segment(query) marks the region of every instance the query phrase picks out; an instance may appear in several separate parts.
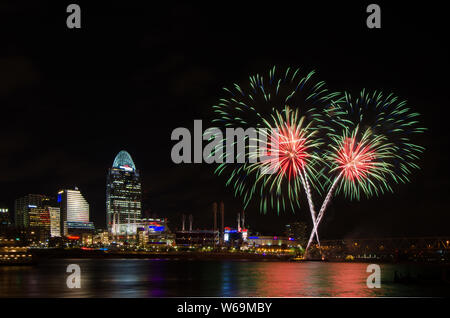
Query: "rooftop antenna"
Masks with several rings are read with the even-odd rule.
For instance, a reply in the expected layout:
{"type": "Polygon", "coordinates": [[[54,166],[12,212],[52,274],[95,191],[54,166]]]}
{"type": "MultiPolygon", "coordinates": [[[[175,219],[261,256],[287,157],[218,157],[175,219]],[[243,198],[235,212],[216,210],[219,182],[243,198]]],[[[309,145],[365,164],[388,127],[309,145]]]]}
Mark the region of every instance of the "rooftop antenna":
{"type": "Polygon", "coordinates": [[[214,246],[216,245],[216,241],[217,227],[217,204],[215,201],[213,204],[213,228],[214,242],[214,246]]]}
{"type": "Polygon", "coordinates": [[[239,233],[241,231],[240,222],[241,221],[240,217],[240,213],[237,213],[237,229],[239,233]]]}
{"type": "Polygon", "coordinates": [[[224,235],[224,204],[222,200],[220,203],[221,222],[220,235],[220,240],[221,244],[223,243],[224,235]]]}

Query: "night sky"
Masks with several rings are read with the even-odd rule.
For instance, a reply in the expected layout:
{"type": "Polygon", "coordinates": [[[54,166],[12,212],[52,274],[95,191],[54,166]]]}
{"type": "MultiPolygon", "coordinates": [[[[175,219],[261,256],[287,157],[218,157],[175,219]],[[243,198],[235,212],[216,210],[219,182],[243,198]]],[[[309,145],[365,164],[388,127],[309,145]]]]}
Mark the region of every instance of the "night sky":
{"type": "MultiPolygon", "coordinates": [[[[175,142],[170,141],[171,131],[178,126],[192,128],[194,119],[211,120],[212,107],[223,95],[222,88],[246,81],[249,75],[265,73],[273,66],[314,68],[331,90],[347,90],[355,94],[364,88],[394,92],[422,115],[422,124],[429,130],[415,141],[427,148],[420,164],[423,169],[412,176],[412,183],[395,187],[395,193],[359,202],[350,202],[342,197],[333,200],[320,230],[322,236],[328,238],[394,236],[449,235],[449,139],[448,95],[449,53],[444,10],[438,7],[413,7],[409,2],[396,6],[378,1],[382,11],[382,28],[378,31],[365,26],[367,2],[328,5],[324,3],[306,6],[298,2],[250,2],[245,6],[240,2],[171,3],[166,6],[124,2],[96,1],[36,1],[25,3],[9,1],[0,3],[0,105],[2,112],[0,131],[1,152],[0,201],[8,205],[13,212],[14,199],[29,193],[54,195],[62,188],[78,186],[90,204],[91,216],[97,227],[105,227],[105,196],[106,174],[117,153],[124,148],[129,152],[141,174],[146,215],[168,216],[172,229],[180,225],[181,213],[194,214],[194,228],[212,227],[211,202],[218,200],[225,201],[226,225],[233,225],[242,203],[225,185],[225,180],[213,175],[213,166],[205,164],[176,165],[171,162],[170,151],[175,142]],[[81,4],[82,28],[70,30],[66,27],[66,6],[72,2],[81,4]]],[[[256,208],[247,211],[247,221],[253,230],[265,233],[279,233],[288,221],[310,219],[306,210],[280,215],[261,215],[256,208]]]]}

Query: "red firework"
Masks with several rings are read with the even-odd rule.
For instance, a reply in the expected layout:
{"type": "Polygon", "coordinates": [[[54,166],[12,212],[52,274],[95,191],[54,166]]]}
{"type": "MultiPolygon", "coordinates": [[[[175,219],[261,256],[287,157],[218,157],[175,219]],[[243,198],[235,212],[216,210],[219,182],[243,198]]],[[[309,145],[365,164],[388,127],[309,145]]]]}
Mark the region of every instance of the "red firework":
{"type": "Polygon", "coordinates": [[[376,158],[375,152],[372,148],[370,144],[366,144],[362,142],[357,142],[354,137],[346,137],[335,159],[338,165],[338,169],[342,171],[343,177],[350,181],[359,181],[368,177],[375,165],[374,161],[376,158]]]}
{"type": "Polygon", "coordinates": [[[290,109],[286,109],[286,119],[280,117],[279,115],[274,129],[272,127],[268,143],[271,147],[267,147],[269,158],[263,161],[263,165],[270,165],[272,169],[276,169],[278,175],[286,176],[290,179],[302,173],[306,167],[308,159],[310,155],[308,152],[308,134],[306,129],[302,127],[302,120],[297,121],[297,112],[290,114],[290,109]]]}

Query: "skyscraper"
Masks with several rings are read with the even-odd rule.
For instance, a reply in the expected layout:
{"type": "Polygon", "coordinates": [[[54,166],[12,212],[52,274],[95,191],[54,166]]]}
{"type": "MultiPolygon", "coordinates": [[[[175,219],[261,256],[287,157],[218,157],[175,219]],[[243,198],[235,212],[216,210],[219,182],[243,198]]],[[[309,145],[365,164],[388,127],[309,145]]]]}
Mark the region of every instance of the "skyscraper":
{"type": "Polygon", "coordinates": [[[66,236],[70,234],[72,230],[76,232],[86,230],[93,230],[93,226],[92,222],[89,222],[89,205],[79,190],[76,188],[72,190],[68,189],[62,190],[58,192],[58,202],[60,202],[60,226],[61,236],[66,236]]]}
{"type": "Polygon", "coordinates": [[[141,186],[139,173],[135,166],[130,154],[126,151],[122,150],[116,155],[112,168],[109,169],[107,177],[106,202],[107,224],[109,232],[117,235],[132,234],[136,234],[136,227],[141,218],[141,186]]]}
{"type": "Polygon", "coordinates": [[[30,222],[29,227],[39,232],[38,234],[39,240],[43,242],[43,241],[47,240],[50,236],[50,220],[49,207],[47,206],[41,207],[30,208],[29,212],[30,218],[29,216],[30,222]]]}
{"type": "Polygon", "coordinates": [[[50,221],[50,236],[53,237],[57,237],[61,236],[61,232],[60,227],[61,229],[60,222],[60,208],[58,207],[49,207],[50,221]]]}
{"type": "Polygon", "coordinates": [[[45,195],[33,194],[29,194],[16,200],[15,201],[15,223],[16,227],[27,228],[31,226],[35,226],[38,221],[38,211],[32,209],[40,208],[44,207],[49,202],[49,198],[45,195]]]}

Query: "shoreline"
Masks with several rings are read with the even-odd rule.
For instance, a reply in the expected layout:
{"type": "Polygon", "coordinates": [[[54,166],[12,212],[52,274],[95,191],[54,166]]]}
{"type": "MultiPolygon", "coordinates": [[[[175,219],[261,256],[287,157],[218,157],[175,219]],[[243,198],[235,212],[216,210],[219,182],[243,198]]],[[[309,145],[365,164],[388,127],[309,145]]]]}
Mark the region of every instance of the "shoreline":
{"type": "Polygon", "coordinates": [[[94,251],[70,250],[46,251],[48,250],[35,250],[33,253],[37,260],[46,259],[68,258],[105,259],[148,259],[199,260],[256,260],[279,261],[289,261],[294,256],[290,255],[267,255],[244,253],[209,252],[208,253],[196,252],[124,252],[116,251],[112,252],[94,251]]]}
{"type": "Polygon", "coordinates": [[[356,259],[349,261],[338,259],[328,259],[324,260],[318,259],[298,260],[294,260],[294,255],[257,254],[237,252],[142,252],[120,251],[100,251],[96,250],[90,251],[82,250],[40,249],[32,250],[33,256],[37,261],[51,259],[68,259],[72,258],[79,259],[153,259],[176,260],[203,260],[207,261],[222,260],[265,261],[286,261],[298,263],[320,262],[327,263],[367,263],[390,264],[424,264],[449,266],[449,263],[437,261],[430,261],[418,260],[414,261],[398,260],[399,261],[380,259],[356,259]]]}

